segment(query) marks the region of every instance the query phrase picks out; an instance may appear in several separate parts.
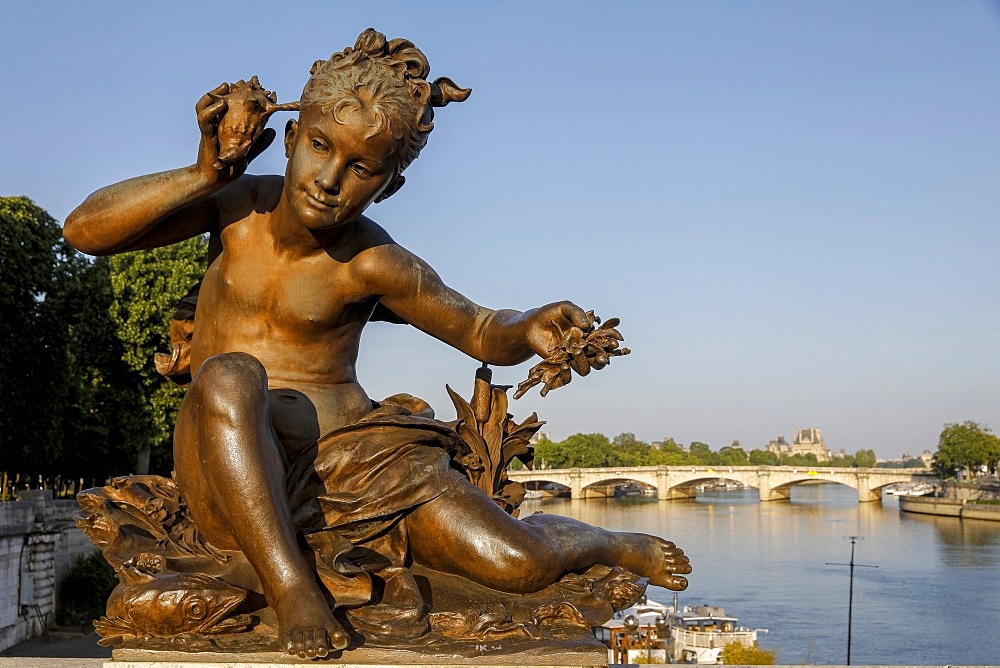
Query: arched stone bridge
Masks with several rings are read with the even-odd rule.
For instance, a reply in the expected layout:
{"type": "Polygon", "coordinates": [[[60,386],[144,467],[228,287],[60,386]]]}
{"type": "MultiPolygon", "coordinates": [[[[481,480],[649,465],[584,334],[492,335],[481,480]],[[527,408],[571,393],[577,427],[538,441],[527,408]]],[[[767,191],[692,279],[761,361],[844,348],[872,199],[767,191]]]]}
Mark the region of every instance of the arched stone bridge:
{"type": "Polygon", "coordinates": [[[695,486],[720,479],[758,488],[761,501],[789,499],[793,485],[819,481],[839,483],[857,489],[860,502],[879,501],[884,487],[892,484],[932,479],[927,473],[915,472],[911,469],[799,467],[785,466],[650,466],[643,467],[550,469],[530,470],[525,469],[508,471],[510,479],[522,482],[553,482],[569,487],[573,499],[588,498],[588,488],[606,487],[631,482],[639,482],[655,487],[660,500],[695,497],[695,486]]]}

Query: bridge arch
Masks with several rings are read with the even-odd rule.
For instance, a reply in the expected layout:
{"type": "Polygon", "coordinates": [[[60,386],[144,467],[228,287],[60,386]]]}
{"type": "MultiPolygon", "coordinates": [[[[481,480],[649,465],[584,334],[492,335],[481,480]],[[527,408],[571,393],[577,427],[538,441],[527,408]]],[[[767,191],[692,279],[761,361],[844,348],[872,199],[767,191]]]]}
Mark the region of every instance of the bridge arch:
{"type": "Polygon", "coordinates": [[[587,489],[613,481],[631,480],[657,488],[658,499],[689,498],[695,495],[694,487],[708,480],[729,480],[758,489],[760,501],[789,499],[792,487],[812,481],[834,482],[857,489],[860,502],[880,500],[883,488],[891,484],[926,478],[926,474],[909,469],[898,469],[759,466],[714,467],[704,466],[658,466],[646,467],[547,469],[536,471],[510,471],[510,479],[524,482],[531,480],[550,480],[570,487],[573,498],[585,498],[587,489]]]}

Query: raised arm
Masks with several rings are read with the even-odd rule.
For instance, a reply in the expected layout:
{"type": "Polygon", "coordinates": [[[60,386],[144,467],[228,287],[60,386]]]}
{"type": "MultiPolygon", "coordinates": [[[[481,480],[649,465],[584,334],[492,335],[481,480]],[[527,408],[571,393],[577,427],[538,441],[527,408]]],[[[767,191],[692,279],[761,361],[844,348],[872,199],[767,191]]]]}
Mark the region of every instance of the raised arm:
{"type": "Polygon", "coordinates": [[[199,100],[196,109],[201,135],[197,160],[190,166],[131,179],[97,190],[69,215],[64,224],[64,236],[76,248],[88,254],[104,255],[171,244],[210,231],[218,226],[221,210],[226,208],[226,201],[235,197],[240,188],[236,181],[245,171],[249,162],[268,146],[275,136],[273,130],[265,130],[243,158],[218,169],[214,166],[219,159],[218,122],[226,110],[226,101],[217,97],[228,92],[229,84],[222,84],[217,88],[199,100]]]}
{"type": "Polygon", "coordinates": [[[589,322],[584,311],[570,302],[559,302],[522,312],[514,310],[494,310],[478,305],[443,283],[437,273],[425,262],[396,244],[387,244],[367,250],[358,257],[360,267],[367,285],[378,287],[375,291],[384,305],[407,322],[478,360],[497,365],[513,365],[527,360],[534,354],[544,355],[556,347],[569,329],[588,327],[589,322]]]}

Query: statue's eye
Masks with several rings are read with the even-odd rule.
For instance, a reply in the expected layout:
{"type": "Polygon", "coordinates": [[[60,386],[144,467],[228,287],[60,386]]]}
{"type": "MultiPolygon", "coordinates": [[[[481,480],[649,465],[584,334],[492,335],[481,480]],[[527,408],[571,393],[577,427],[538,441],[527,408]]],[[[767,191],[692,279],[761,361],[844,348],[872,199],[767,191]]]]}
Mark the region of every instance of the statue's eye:
{"type": "Polygon", "coordinates": [[[185,601],[185,617],[192,619],[202,619],[207,615],[208,609],[207,601],[203,597],[194,596],[185,601]]]}
{"type": "Polygon", "coordinates": [[[356,175],[362,178],[367,178],[371,176],[371,172],[363,165],[359,163],[355,163],[352,167],[352,169],[356,175]]]}
{"type": "Polygon", "coordinates": [[[312,147],[315,151],[320,152],[324,151],[326,147],[321,141],[317,139],[312,139],[312,147]]]}

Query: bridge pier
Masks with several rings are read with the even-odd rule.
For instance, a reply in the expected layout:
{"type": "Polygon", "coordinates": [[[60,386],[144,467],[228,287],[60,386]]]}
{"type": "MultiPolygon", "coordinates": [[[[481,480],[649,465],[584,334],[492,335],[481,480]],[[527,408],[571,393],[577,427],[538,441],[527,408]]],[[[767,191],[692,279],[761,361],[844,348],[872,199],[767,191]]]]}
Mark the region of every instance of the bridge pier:
{"type": "Polygon", "coordinates": [[[569,473],[570,483],[569,487],[571,492],[570,497],[571,499],[581,499],[586,498],[582,483],[582,473],[580,468],[572,468],[569,473]]]}
{"type": "Polygon", "coordinates": [[[774,488],[771,484],[771,471],[769,467],[763,466],[757,469],[759,498],[760,502],[790,500],[791,490],[788,486],[774,488]]]}
{"type": "Polygon", "coordinates": [[[882,500],[881,489],[877,488],[873,490],[870,485],[870,479],[868,474],[859,471],[857,475],[858,492],[859,503],[878,502],[882,500]]]}
{"type": "Polygon", "coordinates": [[[761,487],[759,490],[759,499],[761,502],[776,501],[785,501],[790,500],[791,492],[790,488],[767,488],[761,487]]]}

